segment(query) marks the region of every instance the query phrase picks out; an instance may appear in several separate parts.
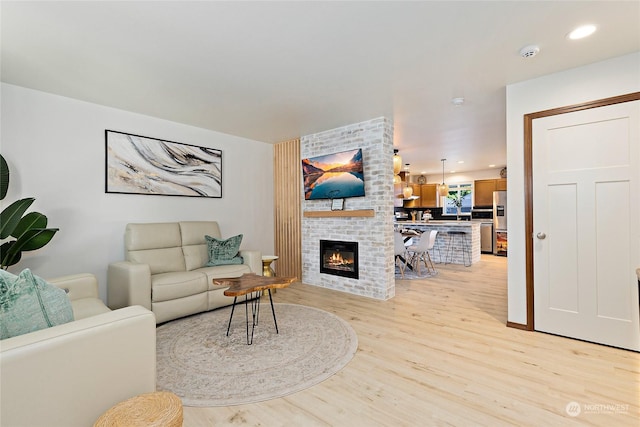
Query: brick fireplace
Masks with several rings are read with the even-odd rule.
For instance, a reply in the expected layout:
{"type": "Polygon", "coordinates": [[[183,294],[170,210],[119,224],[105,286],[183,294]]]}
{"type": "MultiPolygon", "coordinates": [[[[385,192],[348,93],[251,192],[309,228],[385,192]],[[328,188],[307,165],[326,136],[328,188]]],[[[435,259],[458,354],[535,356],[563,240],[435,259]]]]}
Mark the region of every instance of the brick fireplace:
{"type": "MultiPolygon", "coordinates": [[[[302,216],[302,279],[304,283],[373,298],[385,300],[395,296],[393,225],[394,196],[393,191],[393,123],[382,117],[367,121],[301,137],[301,159],[358,148],[362,148],[365,182],[365,196],[344,199],[344,210],[340,216],[322,215],[302,216]],[[357,277],[322,271],[320,240],[347,242],[357,242],[358,262],[357,277]],[[375,213],[370,217],[358,217],[347,214],[354,210],[369,210],[375,213]]],[[[331,200],[302,200],[302,212],[331,212],[331,200]]],[[[342,264],[338,257],[337,264],[342,264]]]]}
{"type": "Polygon", "coordinates": [[[320,272],[322,273],[351,278],[355,279],[359,279],[358,242],[324,240],[320,240],[320,265],[320,272]]]}

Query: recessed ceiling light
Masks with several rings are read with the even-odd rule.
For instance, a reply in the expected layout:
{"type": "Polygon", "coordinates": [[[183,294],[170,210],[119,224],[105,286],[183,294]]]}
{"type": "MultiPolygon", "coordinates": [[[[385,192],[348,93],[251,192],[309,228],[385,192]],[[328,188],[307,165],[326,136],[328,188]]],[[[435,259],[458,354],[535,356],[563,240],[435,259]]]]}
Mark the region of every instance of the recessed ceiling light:
{"type": "Polygon", "coordinates": [[[456,163],[460,164],[464,164],[464,160],[461,160],[456,163]]]}
{"type": "Polygon", "coordinates": [[[497,165],[493,164],[490,164],[489,167],[491,168],[493,168],[497,165]]]}
{"type": "Polygon", "coordinates": [[[452,99],[452,104],[455,106],[460,106],[464,104],[465,100],[463,97],[457,97],[452,99]]]}
{"type": "Polygon", "coordinates": [[[450,173],[456,173],[456,171],[455,170],[451,170],[450,173]]]}
{"type": "Polygon", "coordinates": [[[574,40],[580,39],[588,36],[592,34],[596,31],[596,27],[593,25],[585,25],[578,27],[569,33],[568,36],[569,39],[574,40]]]}

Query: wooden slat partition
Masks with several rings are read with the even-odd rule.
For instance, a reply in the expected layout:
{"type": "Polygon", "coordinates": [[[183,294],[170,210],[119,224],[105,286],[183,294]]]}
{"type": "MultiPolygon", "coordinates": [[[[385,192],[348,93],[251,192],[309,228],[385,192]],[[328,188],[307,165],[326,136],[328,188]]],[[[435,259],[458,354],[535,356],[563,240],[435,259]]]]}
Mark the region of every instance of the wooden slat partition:
{"type": "Polygon", "coordinates": [[[301,280],[302,276],[301,207],[301,173],[300,138],[275,144],[274,148],[274,233],[275,253],[279,258],[276,263],[275,267],[277,276],[294,276],[301,280]]]}

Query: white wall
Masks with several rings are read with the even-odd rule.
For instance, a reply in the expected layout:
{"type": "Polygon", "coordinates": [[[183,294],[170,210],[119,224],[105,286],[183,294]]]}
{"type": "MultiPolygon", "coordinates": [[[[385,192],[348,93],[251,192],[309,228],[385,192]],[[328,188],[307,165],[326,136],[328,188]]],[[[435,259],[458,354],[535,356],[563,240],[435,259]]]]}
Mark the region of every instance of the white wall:
{"type": "Polygon", "coordinates": [[[9,194],[4,202],[5,206],[21,197],[35,197],[36,201],[31,208],[48,216],[50,227],[60,227],[59,231],[50,243],[39,251],[23,253],[23,260],[9,270],[15,272],[27,267],[45,278],[81,272],[97,274],[102,298],[106,296],[106,272],[108,263],[123,259],[123,236],[125,225],[130,222],[157,222],[183,220],[214,220],[219,221],[223,237],[244,233],[242,248],[257,249],[265,253],[273,253],[273,145],[176,123],[2,83],[0,149],[9,164],[11,175],[9,194]],[[105,128],[182,143],[221,149],[223,153],[223,198],[212,198],[115,194],[105,194],[105,128]]]}
{"type": "Polygon", "coordinates": [[[530,113],[640,91],[640,52],[632,54],[520,83],[507,86],[507,157],[508,177],[509,247],[508,270],[508,320],[515,323],[526,324],[526,285],[525,252],[524,205],[524,160],[523,115],[530,113]]]}

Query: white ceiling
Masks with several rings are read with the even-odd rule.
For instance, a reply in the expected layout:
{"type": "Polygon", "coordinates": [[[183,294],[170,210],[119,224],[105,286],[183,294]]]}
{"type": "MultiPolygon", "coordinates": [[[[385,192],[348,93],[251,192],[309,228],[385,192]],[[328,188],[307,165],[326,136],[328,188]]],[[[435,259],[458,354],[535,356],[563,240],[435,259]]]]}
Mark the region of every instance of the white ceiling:
{"type": "Polygon", "coordinates": [[[441,158],[447,158],[447,170],[470,171],[506,165],[505,120],[505,85],[640,50],[640,2],[584,1],[573,2],[557,1],[302,2],[220,2],[216,1],[122,2],[21,2],[1,1],[1,79],[5,82],[266,142],[276,142],[382,116],[392,119],[395,125],[395,145],[413,173],[442,173],[441,158]],[[595,23],[599,30],[588,39],[573,42],[564,37],[572,28],[582,23],[595,23]],[[518,53],[522,46],[538,44],[542,52],[534,58],[523,59],[518,53]],[[465,97],[462,108],[451,105],[452,97],[465,97]]]}

